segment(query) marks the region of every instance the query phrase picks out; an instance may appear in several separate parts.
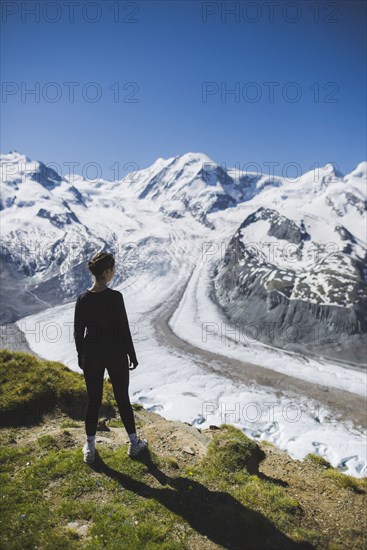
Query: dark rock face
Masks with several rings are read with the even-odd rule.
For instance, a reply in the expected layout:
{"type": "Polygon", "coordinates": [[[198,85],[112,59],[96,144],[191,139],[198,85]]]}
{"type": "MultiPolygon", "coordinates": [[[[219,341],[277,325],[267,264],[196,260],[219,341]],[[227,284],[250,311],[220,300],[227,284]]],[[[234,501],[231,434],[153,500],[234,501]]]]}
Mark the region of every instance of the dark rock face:
{"type": "MultiPolygon", "coordinates": [[[[349,252],[347,247],[332,258],[335,263],[327,260],[304,271],[289,268],[283,269],[271,262],[269,258],[254,253],[252,243],[246,244],[240,230],[265,219],[271,223],[267,234],[298,246],[301,254],[302,244],[311,238],[305,228],[269,209],[260,208],[246,218],[230,241],[223,259],[215,268],[213,273],[211,295],[221,308],[229,323],[236,326],[237,336],[243,343],[256,340],[277,347],[310,355],[317,355],[367,366],[367,287],[364,275],[365,260],[356,258],[350,260],[348,272],[339,273],[343,263],[343,256],[349,252]]],[[[347,246],[352,246],[355,238],[342,226],[336,227],[347,246]]]]}
{"type": "Polygon", "coordinates": [[[354,205],[360,214],[362,214],[367,211],[367,201],[364,201],[358,197],[351,193],[347,192],[345,195],[348,202],[350,204],[354,205]]]}
{"type": "Polygon", "coordinates": [[[41,162],[39,162],[39,169],[36,171],[30,174],[30,178],[44,186],[46,189],[51,190],[61,184],[62,178],[56,171],[49,167],[48,167],[41,162]]]}
{"type": "Polygon", "coordinates": [[[48,219],[52,224],[58,228],[62,228],[66,225],[70,225],[74,222],[79,223],[79,221],[74,212],[70,211],[66,211],[65,213],[57,214],[52,214],[47,210],[42,208],[37,212],[37,216],[48,219]]]}
{"type": "Polygon", "coordinates": [[[234,180],[227,173],[223,168],[215,164],[205,163],[204,162],[203,166],[198,173],[198,177],[201,177],[205,183],[209,184],[215,184],[217,181],[224,186],[230,185],[234,185],[234,180]]]}
{"type": "Polygon", "coordinates": [[[268,220],[270,223],[270,228],[268,232],[268,235],[296,244],[300,244],[304,240],[309,240],[310,236],[305,229],[303,224],[300,228],[293,221],[279,214],[275,211],[261,206],[257,211],[247,217],[241,225],[239,229],[244,228],[253,223],[259,220],[268,220]]]}
{"type": "Polygon", "coordinates": [[[325,200],[326,200],[326,204],[330,207],[336,212],[338,216],[342,217],[345,212],[345,206],[350,205],[354,206],[357,212],[362,215],[367,211],[367,201],[361,199],[361,198],[350,192],[344,193],[345,199],[343,206],[339,206],[335,204],[333,198],[327,196],[325,200]]]}

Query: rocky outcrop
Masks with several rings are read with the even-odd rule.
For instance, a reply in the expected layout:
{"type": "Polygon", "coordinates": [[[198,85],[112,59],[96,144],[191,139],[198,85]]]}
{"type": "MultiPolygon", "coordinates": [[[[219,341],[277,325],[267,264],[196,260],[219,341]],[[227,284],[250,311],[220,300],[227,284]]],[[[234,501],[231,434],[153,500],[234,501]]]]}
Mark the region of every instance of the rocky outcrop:
{"type": "Polygon", "coordinates": [[[365,259],[350,255],[354,239],[353,235],[340,225],[335,228],[345,246],[337,253],[310,266],[301,268],[303,255],[303,244],[312,238],[304,227],[270,209],[261,207],[246,218],[230,241],[223,259],[214,268],[212,283],[212,293],[230,323],[237,325],[244,341],[256,340],[285,349],[366,365],[367,301],[367,286],[363,275],[365,259]],[[285,268],[277,265],[277,259],[263,253],[259,243],[247,242],[243,235],[243,229],[265,220],[269,222],[267,235],[276,237],[280,246],[291,244],[296,246],[296,261],[285,268]],[[347,263],[347,270],[343,270],[343,261],[347,263]]]}

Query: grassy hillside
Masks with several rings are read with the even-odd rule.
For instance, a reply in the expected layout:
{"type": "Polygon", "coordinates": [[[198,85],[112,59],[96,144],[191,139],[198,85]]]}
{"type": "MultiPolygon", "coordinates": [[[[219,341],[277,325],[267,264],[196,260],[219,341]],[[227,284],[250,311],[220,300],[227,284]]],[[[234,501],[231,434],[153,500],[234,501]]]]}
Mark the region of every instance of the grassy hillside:
{"type": "Polygon", "coordinates": [[[170,421],[134,403],[138,433],[149,440],[149,451],[134,461],[127,456],[128,437],[118,416],[110,381],[105,381],[103,405],[96,441],[97,461],[89,466],[83,461],[85,389],[83,376],[70,370],[60,363],[41,360],[27,353],[0,350],[0,365],[2,425],[0,430],[1,448],[1,549],[72,549],[76,548],[139,549],[285,549],[292,548],[363,549],[366,542],[366,479],[359,480],[338,472],[321,458],[310,454],[305,461],[296,461],[269,443],[251,441],[237,427],[226,424],[202,431],[186,423],[170,421]]]}

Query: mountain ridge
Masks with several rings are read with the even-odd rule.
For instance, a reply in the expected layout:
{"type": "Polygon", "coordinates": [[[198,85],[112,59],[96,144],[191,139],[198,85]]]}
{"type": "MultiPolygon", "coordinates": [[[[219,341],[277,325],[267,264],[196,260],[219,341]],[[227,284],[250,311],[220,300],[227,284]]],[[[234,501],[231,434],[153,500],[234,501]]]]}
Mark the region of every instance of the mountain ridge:
{"type": "MultiPolygon", "coordinates": [[[[222,225],[234,226],[230,219],[242,219],[235,230],[225,236],[225,246],[239,248],[241,239],[246,250],[239,262],[217,263],[214,279],[217,285],[217,305],[232,313],[232,321],[241,317],[233,301],[235,296],[250,299],[250,279],[254,282],[253,290],[257,305],[252,307],[255,316],[260,304],[265,318],[283,310],[281,317],[287,318],[286,311],[298,300],[298,316],[304,306],[311,315],[325,319],[323,308],[344,308],[346,315],[352,307],[358,317],[351,321],[345,337],[350,337],[353,351],[356,332],[363,333],[367,321],[359,308],[365,303],[367,275],[367,249],[363,221],[367,209],[366,176],[367,162],[362,160],[349,174],[343,175],[330,163],[305,173],[298,180],[222,168],[204,153],[190,152],[165,159],[159,158],[150,166],[114,183],[103,181],[87,181],[82,176],[63,177],[40,161],[31,161],[27,155],[13,151],[1,156],[2,176],[2,191],[0,203],[2,218],[2,261],[8,274],[20,272],[20,277],[3,277],[7,292],[3,298],[2,322],[12,322],[23,315],[35,312],[47,304],[51,306],[73,299],[89,282],[83,259],[101,248],[120,249],[127,242],[137,246],[142,261],[137,264],[127,265],[124,273],[118,264],[116,276],[117,283],[140,269],[159,268],[156,248],[158,241],[153,237],[148,221],[142,222],[140,214],[149,212],[148,218],[155,219],[163,234],[172,222],[180,224],[182,238],[195,238],[200,226],[207,233],[209,240],[223,240],[222,225]],[[16,287],[24,305],[11,303],[9,297],[16,287]],[[269,253],[276,251],[276,258],[270,258],[269,253]],[[237,233],[242,222],[242,237],[237,233]],[[262,218],[253,220],[261,211],[262,218]],[[251,258],[252,265],[247,265],[247,258],[251,258]]],[[[342,317],[336,312],[337,325],[344,327],[342,317]]],[[[240,299],[243,310],[250,304],[240,299]]],[[[171,259],[167,248],[167,263],[171,259]]]]}

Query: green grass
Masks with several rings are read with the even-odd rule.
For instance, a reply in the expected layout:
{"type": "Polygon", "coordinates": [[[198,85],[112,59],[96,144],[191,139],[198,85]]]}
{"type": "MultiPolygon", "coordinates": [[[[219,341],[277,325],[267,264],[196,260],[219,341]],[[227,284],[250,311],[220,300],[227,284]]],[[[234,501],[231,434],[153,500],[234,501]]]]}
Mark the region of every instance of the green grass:
{"type": "Polygon", "coordinates": [[[325,459],[319,455],[313,454],[315,453],[310,453],[305,456],[304,460],[324,469],[328,469],[332,468],[332,465],[325,459]]]}
{"type": "Polygon", "coordinates": [[[84,426],[84,422],[80,421],[76,421],[71,419],[66,419],[62,421],[63,422],[59,425],[63,428],[79,428],[84,426]]]}
{"type": "Polygon", "coordinates": [[[105,448],[100,451],[107,469],[101,472],[84,464],[80,448],[59,449],[55,437],[47,435],[38,436],[36,445],[5,445],[8,434],[1,435],[0,455],[2,496],[0,514],[0,525],[2,532],[2,549],[30,548],[78,548],[139,549],[143,548],[190,549],[192,540],[200,530],[225,547],[225,532],[230,540],[239,524],[246,531],[249,547],[264,547],[268,539],[278,535],[291,537],[295,541],[308,541],[322,549],[324,540],[319,532],[302,528],[300,508],[296,500],[287,495],[283,487],[249,473],[245,465],[256,452],[252,442],[240,430],[223,424],[214,438],[206,456],[195,466],[180,467],[173,457],[161,457],[150,451],[151,464],[169,477],[166,485],[155,484],[146,462],[130,460],[126,453],[127,444],[117,449],[105,448]],[[67,527],[67,523],[76,521],[88,527],[88,538],[84,539],[73,529],[67,527]],[[240,455],[244,452],[246,460],[240,455]]]}
{"type": "Polygon", "coordinates": [[[203,460],[199,470],[194,471],[194,475],[203,481],[221,490],[227,490],[231,486],[231,493],[245,509],[256,510],[261,516],[254,516],[259,529],[264,526],[262,516],[268,519],[278,528],[285,531],[291,530],[297,523],[300,513],[300,508],[298,502],[286,494],[283,487],[262,478],[250,472],[256,472],[258,466],[264,455],[255,442],[247,437],[242,431],[231,425],[221,424],[221,429],[209,444],[207,454],[203,460]]]}
{"type": "Polygon", "coordinates": [[[334,469],[324,471],[324,475],[334,481],[337,485],[341,487],[348,488],[357,493],[367,493],[367,477],[361,478],[355,478],[339,471],[334,469]]]}
{"type": "MultiPolygon", "coordinates": [[[[30,354],[22,352],[15,352],[5,349],[0,349],[0,406],[2,413],[0,419],[1,425],[25,425],[40,421],[43,414],[52,410],[57,406],[75,419],[83,420],[84,408],[86,401],[86,389],[83,375],[72,371],[62,363],[40,359],[30,354]]],[[[114,398],[111,383],[105,380],[101,414],[107,410],[111,415],[116,404],[114,398]]]]}
{"type": "MultiPolygon", "coordinates": [[[[311,544],[316,547],[322,547],[322,537],[319,532],[311,529],[307,529],[300,527],[298,527],[293,530],[292,535],[293,540],[300,542],[307,540],[311,544]]],[[[331,549],[330,545],[327,546],[328,550],[332,550],[331,549]]]]}
{"type": "Polygon", "coordinates": [[[107,424],[109,426],[107,427],[111,427],[122,428],[123,426],[122,421],[117,419],[110,419],[107,424]]]}
{"type": "Polygon", "coordinates": [[[251,473],[256,473],[258,465],[265,456],[265,454],[253,440],[251,440],[237,428],[228,424],[221,424],[221,430],[209,444],[206,462],[207,474],[217,476],[218,471],[232,473],[238,471],[242,471],[246,468],[251,473]]]}
{"type": "Polygon", "coordinates": [[[57,442],[54,437],[53,437],[49,435],[42,435],[37,438],[37,442],[41,449],[45,449],[48,450],[58,448],[58,446],[57,442]]]}
{"type": "Polygon", "coordinates": [[[48,448],[47,454],[40,455],[37,447],[30,445],[20,448],[1,448],[0,455],[2,470],[2,495],[1,510],[2,548],[72,548],[80,548],[81,542],[77,533],[66,527],[68,522],[75,521],[90,525],[89,534],[92,540],[83,543],[83,548],[93,548],[106,545],[110,548],[186,548],[183,543],[171,537],[170,533],[181,520],[154,499],[147,499],[125,488],[122,482],[131,479],[136,482],[136,488],[142,490],[147,480],[146,466],[127,457],[125,448],[114,451],[106,451],[103,458],[117,475],[122,472],[121,481],[94,471],[83,462],[81,450],[53,450],[52,438],[44,436],[39,440],[43,449],[48,448]],[[49,491],[49,498],[44,497],[49,491]]]}
{"type": "Polygon", "coordinates": [[[305,456],[305,460],[314,464],[324,470],[324,475],[334,481],[339,487],[348,488],[352,490],[357,493],[367,493],[367,478],[355,478],[339,471],[333,468],[331,464],[322,457],[311,453],[305,456]]]}

